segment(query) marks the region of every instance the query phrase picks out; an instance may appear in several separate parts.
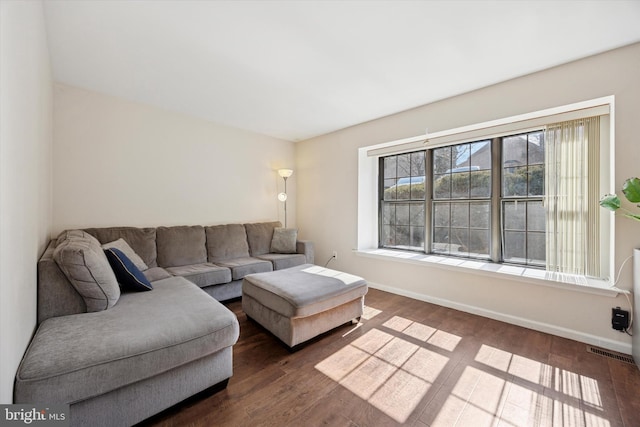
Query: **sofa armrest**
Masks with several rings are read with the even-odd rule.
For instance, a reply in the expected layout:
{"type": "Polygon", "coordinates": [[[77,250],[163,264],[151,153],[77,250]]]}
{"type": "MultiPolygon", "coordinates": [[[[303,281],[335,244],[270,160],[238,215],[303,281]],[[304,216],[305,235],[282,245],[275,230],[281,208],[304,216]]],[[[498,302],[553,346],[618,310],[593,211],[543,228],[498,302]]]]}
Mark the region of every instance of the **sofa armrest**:
{"type": "Polygon", "coordinates": [[[314,264],[314,246],[312,241],[306,240],[298,240],[296,243],[296,249],[298,254],[304,254],[306,257],[306,262],[310,264],[314,264]]]}
{"type": "Polygon", "coordinates": [[[63,272],[53,258],[53,254],[55,247],[55,240],[51,240],[47,248],[37,263],[38,287],[37,293],[38,307],[37,309],[38,325],[49,318],[77,314],[86,312],[86,304],[84,300],[76,290],[63,272]]]}

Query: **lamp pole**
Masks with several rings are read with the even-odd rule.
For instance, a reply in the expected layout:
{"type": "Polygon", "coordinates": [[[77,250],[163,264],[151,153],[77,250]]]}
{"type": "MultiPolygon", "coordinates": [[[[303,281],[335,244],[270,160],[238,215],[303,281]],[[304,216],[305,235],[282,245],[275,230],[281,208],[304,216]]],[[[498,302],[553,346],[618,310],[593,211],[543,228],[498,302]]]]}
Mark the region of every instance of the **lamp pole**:
{"type": "MultiPolygon", "coordinates": [[[[285,228],[287,228],[287,202],[288,194],[284,201],[284,210],[285,224],[285,228]]],[[[287,194],[287,176],[285,176],[283,177],[284,181],[284,193],[287,194]]]]}
{"type": "Polygon", "coordinates": [[[279,169],[277,174],[283,178],[284,182],[284,192],[278,194],[278,199],[284,203],[285,229],[287,226],[287,197],[288,199],[287,190],[287,180],[292,174],[294,170],[288,169],[279,169]]]}

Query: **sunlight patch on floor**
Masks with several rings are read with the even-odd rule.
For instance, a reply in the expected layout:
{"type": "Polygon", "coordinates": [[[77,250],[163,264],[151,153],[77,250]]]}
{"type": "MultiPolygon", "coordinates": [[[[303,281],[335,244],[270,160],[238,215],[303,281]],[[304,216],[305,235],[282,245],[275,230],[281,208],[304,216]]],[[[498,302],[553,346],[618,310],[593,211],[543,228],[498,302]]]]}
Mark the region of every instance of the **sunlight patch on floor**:
{"type": "Polygon", "coordinates": [[[366,320],[369,320],[381,313],[382,313],[382,311],[369,306],[366,306],[365,304],[364,308],[362,318],[366,320]]]}
{"type": "Polygon", "coordinates": [[[520,426],[527,425],[538,425],[587,426],[610,427],[610,423],[604,416],[603,404],[597,380],[496,348],[483,344],[473,359],[480,364],[480,368],[467,366],[455,386],[434,422],[432,426],[449,425],[463,425],[472,418],[477,420],[474,425],[520,426]],[[458,417],[452,424],[451,419],[455,414],[446,412],[447,408],[457,408],[458,417]],[[482,364],[491,370],[481,369],[482,364]],[[464,407],[459,407],[464,400],[464,407]]]}
{"type": "Polygon", "coordinates": [[[319,363],[314,367],[324,374],[400,423],[405,422],[416,408],[450,359],[407,340],[377,329],[372,329],[348,345],[339,350],[319,363]]]}
{"type": "Polygon", "coordinates": [[[430,391],[436,393],[424,411],[418,415],[420,420],[431,427],[448,426],[481,426],[516,427],[532,425],[541,426],[577,426],[612,427],[606,416],[601,391],[595,379],[484,344],[481,345],[472,361],[462,362],[446,356],[457,347],[462,337],[395,315],[385,322],[381,329],[373,328],[317,364],[315,368],[399,423],[405,423],[430,391]],[[445,369],[450,363],[452,368],[444,376],[445,369]],[[439,377],[441,382],[433,388],[439,377]]]}
{"type": "Polygon", "coordinates": [[[382,325],[416,339],[441,348],[448,351],[453,351],[460,341],[461,337],[431,327],[399,316],[394,316],[382,325]]]}
{"type": "Polygon", "coordinates": [[[587,426],[610,427],[610,422],[597,412],[584,409],[581,405],[581,401],[569,396],[555,396],[545,394],[549,389],[510,379],[508,380],[473,367],[467,366],[449,395],[441,406],[436,417],[430,425],[434,427],[445,426],[535,426],[587,426]]]}
{"type": "Polygon", "coordinates": [[[550,365],[527,358],[493,347],[483,344],[475,357],[476,361],[496,369],[510,374],[535,384],[541,385],[545,387],[551,387],[553,382],[553,369],[550,365]]]}

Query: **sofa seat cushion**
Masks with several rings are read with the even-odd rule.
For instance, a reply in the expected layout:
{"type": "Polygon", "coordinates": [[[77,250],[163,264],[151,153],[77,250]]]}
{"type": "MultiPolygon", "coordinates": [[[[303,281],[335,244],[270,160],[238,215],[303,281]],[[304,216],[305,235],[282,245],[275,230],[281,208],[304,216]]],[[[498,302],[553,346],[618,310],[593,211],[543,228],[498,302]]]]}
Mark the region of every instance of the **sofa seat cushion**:
{"type": "Polygon", "coordinates": [[[307,262],[305,254],[282,254],[270,253],[268,254],[261,255],[257,257],[257,258],[269,261],[273,264],[273,270],[279,270],[289,268],[304,264],[307,262]]]}
{"type": "Polygon", "coordinates": [[[268,273],[255,274],[245,277],[243,284],[243,295],[248,295],[262,305],[288,318],[311,316],[362,297],[367,293],[367,282],[362,278],[354,275],[309,264],[268,273]]]}
{"type": "Polygon", "coordinates": [[[268,272],[273,271],[272,263],[268,261],[256,258],[248,257],[244,258],[238,258],[216,262],[217,265],[230,268],[233,280],[240,280],[249,274],[268,272]]]}
{"type": "Polygon", "coordinates": [[[175,267],[168,267],[166,270],[170,273],[176,276],[181,276],[201,287],[226,283],[231,282],[232,278],[231,270],[228,268],[219,266],[209,263],[201,263],[199,264],[175,267]]]}
{"type": "Polygon", "coordinates": [[[50,318],[40,325],[23,359],[16,375],[15,402],[59,402],[72,403],[91,398],[156,375],[211,354],[236,343],[239,335],[239,325],[235,315],[192,283],[180,276],[154,282],[154,290],[150,292],[123,294],[117,306],[105,311],[50,318]]]}
{"type": "Polygon", "coordinates": [[[163,268],[159,267],[153,267],[144,271],[143,273],[147,279],[151,282],[162,280],[173,276],[163,268]]]}

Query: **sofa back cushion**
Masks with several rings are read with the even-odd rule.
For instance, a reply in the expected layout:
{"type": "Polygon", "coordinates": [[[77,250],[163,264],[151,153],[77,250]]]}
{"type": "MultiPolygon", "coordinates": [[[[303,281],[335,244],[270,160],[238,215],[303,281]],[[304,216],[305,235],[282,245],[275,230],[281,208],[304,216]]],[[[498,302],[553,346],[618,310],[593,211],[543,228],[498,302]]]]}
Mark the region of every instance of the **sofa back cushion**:
{"type": "Polygon", "coordinates": [[[251,256],[257,256],[269,253],[273,236],[273,232],[276,227],[282,227],[282,223],[278,222],[270,222],[245,224],[245,227],[251,256]]]}
{"type": "Polygon", "coordinates": [[[109,227],[105,228],[91,228],[84,230],[93,236],[102,244],[113,242],[121,238],[126,242],[143,261],[149,267],[157,267],[156,232],[155,228],[118,227],[117,227],[109,227]]]}
{"type": "Polygon", "coordinates": [[[86,305],[87,312],[93,312],[105,310],[115,305],[120,296],[120,289],[113,271],[98,241],[93,236],[78,230],[73,232],[63,232],[53,253],[53,258],[76,290],[82,297],[86,305]]]}
{"type": "Polygon", "coordinates": [[[204,263],[207,261],[206,241],[205,231],[203,226],[197,225],[195,226],[185,226],[159,227],[156,229],[157,261],[158,265],[162,267],[171,267],[204,263]]]}
{"type": "Polygon", "coordinates": [[[228,225],[219,225],[206,227],[206,241],[208,261],[213,263],[225,260],[249,257],[249,248],[247,240],[247,236],[244,225],[240,224],[230,224],[228,225]]]}

